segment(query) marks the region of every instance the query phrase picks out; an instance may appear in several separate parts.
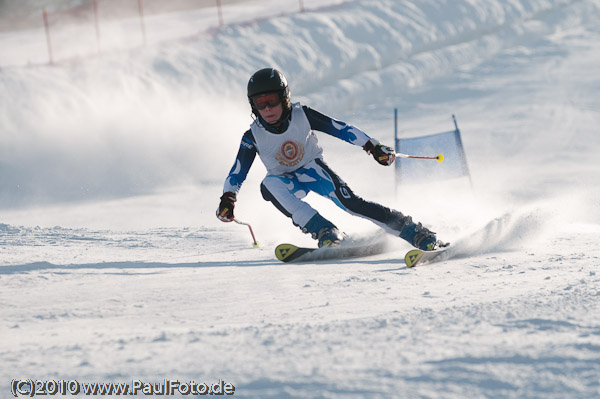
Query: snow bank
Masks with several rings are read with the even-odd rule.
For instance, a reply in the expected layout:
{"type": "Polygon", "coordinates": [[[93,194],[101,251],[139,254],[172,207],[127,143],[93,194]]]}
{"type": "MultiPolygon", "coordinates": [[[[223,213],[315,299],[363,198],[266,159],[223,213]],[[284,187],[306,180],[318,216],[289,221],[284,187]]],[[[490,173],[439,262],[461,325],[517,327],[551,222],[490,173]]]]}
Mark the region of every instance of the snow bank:
{"type": "Polygon", "coordinates": [[[382,96],[401,96],[403,89],[466,64],[478,62],[526,37],[556,29],[556,19],[577,20],[597,16],[597,8],[591,4],[570,8],[571,1],[525,0],[506,2],[461,0],[453,2],[432,2],[356,1],[321,10],[225,26],[213,39],[193,38],[125,53],[115,53],[82,63],[61,63],[54,67],[9,67],[0,70],[0,141],[0,181],[5,188],[0,195],[1,206],[17,206],[27,203],[103,198],[147,192],[158,187],[191,181],[220,182],[230,165],[240,135],[250,121],[244,91],[248,76],[257,69],[270,65],[280,68],[288,76],[293,94],[328,113],[344,116],[353,110],[377,106],[382,96]]]}

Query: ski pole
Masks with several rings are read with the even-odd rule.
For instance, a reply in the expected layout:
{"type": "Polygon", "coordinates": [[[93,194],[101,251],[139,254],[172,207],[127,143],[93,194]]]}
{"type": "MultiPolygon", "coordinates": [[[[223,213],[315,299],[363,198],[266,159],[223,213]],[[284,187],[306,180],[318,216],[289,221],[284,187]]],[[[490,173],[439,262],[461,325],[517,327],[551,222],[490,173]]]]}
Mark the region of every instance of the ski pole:
{"type": "Polygon", "coordinates": [[[248,226],[250,232],[253,240],[252,246],[255,248],[259,248],[259,244],[256,239],[253,232],[251,225],[248,223],[243,222],[237,219],[234,219],[234,222],[239,223],[237,224],[248,226]]]}
{"type": "Polygon", "coordinates": [[[441,163],[444,159],[443,154],[439,154],[435,156],[431,157],[432,156],[421,156],[411,155],[399,153],[394,154],[398,157],[416,159],[429,159],[436,160],[441,163]]]}

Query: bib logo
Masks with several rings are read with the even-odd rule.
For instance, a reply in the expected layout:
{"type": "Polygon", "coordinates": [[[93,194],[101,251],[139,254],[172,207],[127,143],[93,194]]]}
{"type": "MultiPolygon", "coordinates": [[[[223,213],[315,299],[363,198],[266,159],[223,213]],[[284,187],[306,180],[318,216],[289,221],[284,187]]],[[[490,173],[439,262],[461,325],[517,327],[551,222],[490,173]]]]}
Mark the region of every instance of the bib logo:
{"type": "Polygon", "coordinates": [[[298,164],[303,158],[305,152],[302,144],[294,141],[287,141],[282,144],[278,153],[276,157],[280,164],[288,166],[294,166],[298,164]]]}

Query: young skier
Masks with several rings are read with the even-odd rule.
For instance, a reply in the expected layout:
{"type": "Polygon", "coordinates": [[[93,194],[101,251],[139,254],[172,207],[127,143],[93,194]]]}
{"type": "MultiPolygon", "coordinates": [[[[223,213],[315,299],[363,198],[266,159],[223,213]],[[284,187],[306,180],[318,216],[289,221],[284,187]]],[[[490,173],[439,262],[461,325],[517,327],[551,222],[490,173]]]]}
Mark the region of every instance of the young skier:
{"type": "Polygon", "coordinates": [[[419,249],[432,250],[445,244],[437,240],[435,233],[412,221],[411,217],[376,203],[366,201],[356,195],[324,161],[315,131],[320,131],[361,147],[381,165],[391,165],[395,159],[395,150],[381,144],[356,127],[331,118],[299,103],[291,103],[289,87],[283,74],[276,69],[266,68],[258,71],[250,78],[247,88],[247,95],[252,111],[256,118],[244,135],[234,164],[224,184],[223,194],[217,211],[217,217],[224,222],[234,221],[233,212],[237,194],[257,154],[267,169],[267,174],[260,186],[264,200],[271,202],[297,226],[317,240],[319,247],[338,245],[344,236],[333,223],[326,219],[302,199],[311,191],[328,198],[345,211],[372,221],[394,235],[401,237],[419,249]]]}

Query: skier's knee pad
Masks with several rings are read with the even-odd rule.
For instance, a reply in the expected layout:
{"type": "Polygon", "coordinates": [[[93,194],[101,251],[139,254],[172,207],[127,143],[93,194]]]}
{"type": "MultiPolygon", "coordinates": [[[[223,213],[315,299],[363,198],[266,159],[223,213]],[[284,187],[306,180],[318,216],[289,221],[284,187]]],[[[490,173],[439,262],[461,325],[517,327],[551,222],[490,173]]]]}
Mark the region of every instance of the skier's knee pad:
{"type": "Polygon", "coordinates": [[[260,188],[261,194],[264,200],[269,202],[273,202],[274,198],[270,191],[268,189],[265,185],[263,181],[260,186],[260,188]]]}
{"type": "Polygon", "coordinates": [[[287,182],[283,180],[284,178],[278,176],[268,175],[262,180],[260,187],[261,193],[263,197],[266,201],[273,202],[276,198],[275,192],[282,190],[285,186],[287,182]]]}
{"type": "Polygon", "coordinates": [[[294,224],[303,226],[316,212],[310,205],[300,200],[308,193],[303,190],[299,183],[290,178],[279,176],[270,175],[265,178],[261,184],[261,193],[265,201],[272,202],[274,206],[286,216],[292,218],[294,224]]]}
{"type": "Polygon", "coordinates": [[[269,175],[261,182],[261,193],[264,199],[268,201],[273,202],[274,199],[280,202],[284,201],[288,198],[293,197],[296,199],[301,199],[307,196],[307,190],[303,188],[297,179],[284,176],[269,175]]]}
{"type": "Polygon", "coordinates": [[[336,195],[338,199],[343,205],[345,207],[349,210],[353,212],[359,210],[361,205],[364,201],[359,197],[356,196],[350,188],[346,185],[341,185],[336,188],[336,195]]]}

